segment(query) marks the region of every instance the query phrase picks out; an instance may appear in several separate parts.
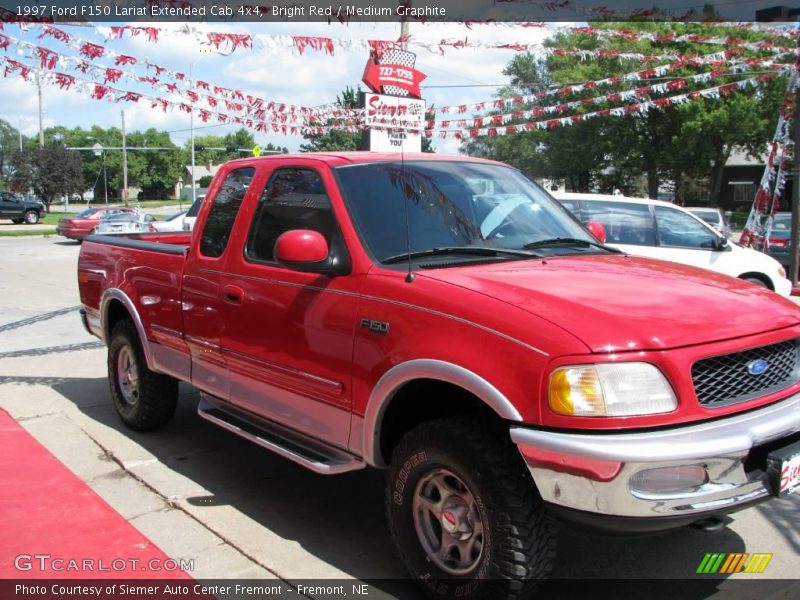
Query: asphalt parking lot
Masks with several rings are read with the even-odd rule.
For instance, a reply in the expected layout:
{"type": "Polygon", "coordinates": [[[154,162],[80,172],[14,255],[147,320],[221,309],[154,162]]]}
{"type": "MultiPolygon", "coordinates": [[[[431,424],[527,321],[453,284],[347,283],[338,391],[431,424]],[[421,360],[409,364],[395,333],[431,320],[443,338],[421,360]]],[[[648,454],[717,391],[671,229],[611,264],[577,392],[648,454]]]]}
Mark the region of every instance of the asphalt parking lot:
{"type": "MultiPolygon", "coordinates": [[[[402,578],[404,574],[392,547],[383,514],[383,472],[367,470],[331,477],[315,475],[196,417],[197,392],[183,385],[177,416],[163,431],[143,434],[124,429],[114,412],[108,392],[105,347],[84,331],[79,321],[76,266],[80,245],[57,237],[0,238],[0,406],[132,524],[172,558],[194,558],[194,578],[280,579],[288,583],[309,579],[346,579],[371,581],[387,597],[411,597],[412,587],[382,586],[380,581],[402,578]]],[[[559,554],[554,578],[679,579],[692,577],[706,552],[767,552],[775,555],[762,577],[793,580],[800,571],[800,494],[732,515],[724,531],[708,534],[692,527],[647,537],[613,536],[562,527],[559,539],[559,554]]],[[[722,597],[733,582],[721,580],[704,597],[722,597]]],[[[791,596],[800,597],[800,588],[795,581],[791,596]]]]}

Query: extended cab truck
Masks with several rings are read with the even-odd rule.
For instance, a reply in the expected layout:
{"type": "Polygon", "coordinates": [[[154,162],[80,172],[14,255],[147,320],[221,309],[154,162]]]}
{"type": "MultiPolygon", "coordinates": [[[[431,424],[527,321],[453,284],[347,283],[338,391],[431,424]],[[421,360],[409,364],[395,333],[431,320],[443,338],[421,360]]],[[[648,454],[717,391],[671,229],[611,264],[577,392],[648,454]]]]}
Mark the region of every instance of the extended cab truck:
{"type": "Polygon", "coordinates": [[[81,248],[78,272],[85,327],[107,343],[111,396],[122,421],[136,429],[157,429],[173,417],[179,379],[201,390],[200,416],[318,473],[333,474],[369,466],[388,469],[386,496],[390,530],[406,569],[433,597],[515,597],[530,594],[532,581],[548,573],[554,552],[553,515],[618,530],[659,530],[703,520],[790,492],[796,487],[800,432],[799,309],[792,303],[763,288],[719,274],[652,259],[631,257],[601,244],[547,194],[516,170],[494,162],[456,157],[345,153],[288,155],[233,161],[222,167],[209,188],[193,233],[90,236],[81,248]]]}

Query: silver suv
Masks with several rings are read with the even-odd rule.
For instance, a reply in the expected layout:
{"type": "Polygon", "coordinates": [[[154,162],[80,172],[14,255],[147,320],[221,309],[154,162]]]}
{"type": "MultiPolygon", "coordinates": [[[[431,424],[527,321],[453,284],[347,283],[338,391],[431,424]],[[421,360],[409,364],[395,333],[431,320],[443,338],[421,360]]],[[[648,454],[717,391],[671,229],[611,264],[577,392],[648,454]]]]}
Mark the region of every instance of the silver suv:
{"type": "Polygon", "coordinates": [[[718,208],[702,207],[686,207],[684,208],[710,225],[716,231],[727,238],[731,236],[731,228],[722,210],[718,208]]]}

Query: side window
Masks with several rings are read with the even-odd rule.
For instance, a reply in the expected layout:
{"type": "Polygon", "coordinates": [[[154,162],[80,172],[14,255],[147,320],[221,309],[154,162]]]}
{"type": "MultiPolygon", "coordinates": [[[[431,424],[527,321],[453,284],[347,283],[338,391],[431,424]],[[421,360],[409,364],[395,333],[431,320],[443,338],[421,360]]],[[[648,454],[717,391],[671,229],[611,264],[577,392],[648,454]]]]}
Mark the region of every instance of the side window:
{"type": "Polygon", "coordinates": [[[660,206],[655,207],[656,215],[656,221],[658,226],[660,243],[663,246],[694,248],[713,249],[716,241],[716,235],[707,227],[694,218],[676,209],[660,206]]]}
{"type": "Polygon", "coordinates": [[[253,178],[255,171],[253,167],[235,169],[227,176],[215,198],[210,212],[202,233],[200,244],[200,251],[204,256],[213,257],[218,257],[223,254],[227,245],[233,225],[245,194],[253,178]]]}
{"type": "Polygon", "coordinates": [[[198,198],[194,202],[189,209],[186,214],[186,216],[191,217],[196,217],[199,211],[199,209],[202,203],[202,200],[198,198]]]}
{"type": "Polygon", "coordinates": [[[583,203],[582,218],[583,223],[593,220],[600,222],[605,226],[608,243],[651,246],[656,246],[655,230],[651,213],[648,205],[609,201],[587,201],[583,203]]]}
{"type": "Polygon", "coordinates": [[[262,192],[247,243],[245,252],[248,259],[259,262],[274,262],[274,246],[279,236],[289,230],[302,229],[313,230],[322,234],[330,245],[337,229],[330,202],[319,174],[313,170],[301,168],[281,168],[274,173],[262,192]]]}
{"type": "Polygon", "coordinates": [[[579,205],[578,200],[569,200],[565,199],[563,200],[558,200],[562,206],[572,213],[575,217],[580,218],[579,205]]]}

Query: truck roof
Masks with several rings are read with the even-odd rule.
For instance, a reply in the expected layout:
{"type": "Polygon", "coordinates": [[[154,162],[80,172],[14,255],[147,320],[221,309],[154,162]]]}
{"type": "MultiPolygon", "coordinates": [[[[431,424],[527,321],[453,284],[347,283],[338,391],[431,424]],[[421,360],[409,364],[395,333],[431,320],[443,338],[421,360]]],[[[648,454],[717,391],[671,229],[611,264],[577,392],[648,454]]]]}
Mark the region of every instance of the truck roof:
{"type": "Polygon", "coordinates": [[[364,151],[346,151],[341,152],[320,152],[276,154],[255,158],[249,157],[231,161],[238,163],[251,163],[255,161],[263,161],[295,159],[317,160],[333,166],[341,166],[347,164],[360,164],[380,162],[413,161],[449,161],[472,162],[491,164],[503,164],[492,160],[456,155],[446,155],[431,153],[391,153],[364,151]]]}

